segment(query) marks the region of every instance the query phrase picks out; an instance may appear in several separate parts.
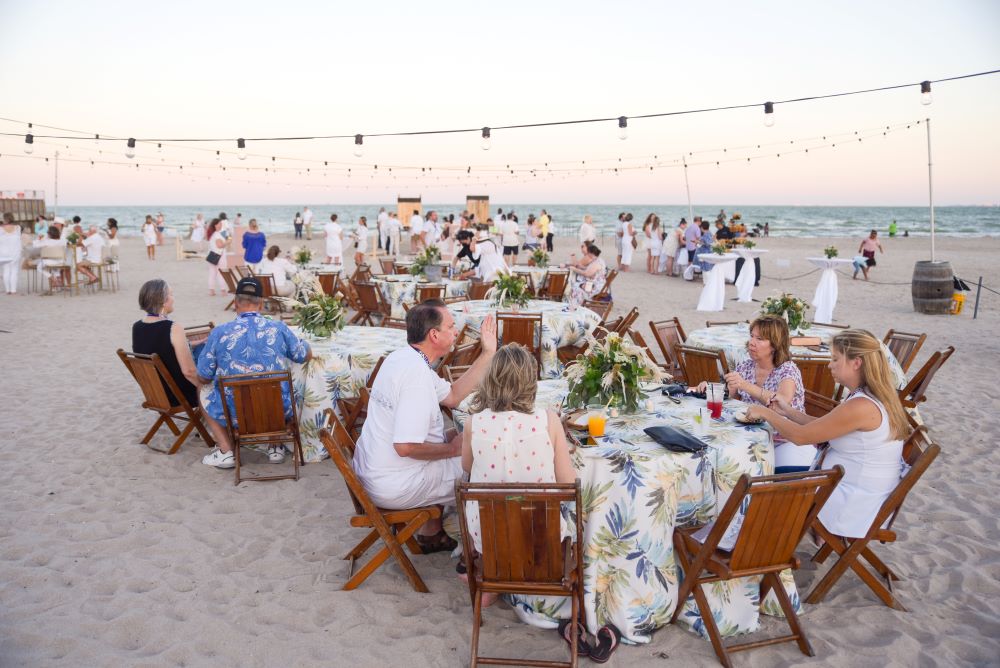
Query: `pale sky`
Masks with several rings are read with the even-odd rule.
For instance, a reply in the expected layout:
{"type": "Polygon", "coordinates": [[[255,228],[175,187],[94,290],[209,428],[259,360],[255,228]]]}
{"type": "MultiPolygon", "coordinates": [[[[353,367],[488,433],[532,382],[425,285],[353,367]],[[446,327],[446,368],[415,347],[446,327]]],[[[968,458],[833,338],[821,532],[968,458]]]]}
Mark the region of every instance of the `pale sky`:
{"type": "Polygon", "coordinates": [[[493,132],[491,150],[481,150],[479,134],[367,138],[361,159],[353,156],[353,140],[248,143],[248,152],[266,157],[237,161],[234,142],[203,145],[195,152],[186,145],[139,146],[135,160],[125,158],[125,144],[37,140],[31,160],[23,153],[26,122],[33,122],[35,135],[58,134],[37,124],[121,137],[240,137],[370,133],[488,126],[642,114],[783,99],[939,78],[1000,68],[1000,1],[793,3],[642,2],[371,2],[89,2],[0,0],[0,118],[0,131],[20,135],[0,138],[0,190],[44,189],[52,202],[55,150],[60,150],[59,204],[368,203],[415,195],[434,202],[461,202],[467,194],[488,194],[496,201],[546,203],[684,203],[684,171],[667,163],[694,152],[688,177],[695,202],[762,204],[922,205],[927,203],[927,142],[923,126],[894,129],[930,116],[936,204],[1000,204],[1000,75],[934,85],[932,106],[921,106],[919,88],[776,106],[774,127],[765,128],[763,108],[630,121],[627,140],[621,141],[616,122],[493,132]],[[549,168],[640,167],[618,173],[545,172],[549,168]],[[352,171],[323,173],[322,160],[352,171]],[[90,159],[130,163],[126,166],[89,165],[90,159]],[[246,172],[273,165],[289,172],[246,172]],[[505,165],[537,172],[510,175],[505,165]],[[214,150],[230,152],[217,163],[214,150]]]}

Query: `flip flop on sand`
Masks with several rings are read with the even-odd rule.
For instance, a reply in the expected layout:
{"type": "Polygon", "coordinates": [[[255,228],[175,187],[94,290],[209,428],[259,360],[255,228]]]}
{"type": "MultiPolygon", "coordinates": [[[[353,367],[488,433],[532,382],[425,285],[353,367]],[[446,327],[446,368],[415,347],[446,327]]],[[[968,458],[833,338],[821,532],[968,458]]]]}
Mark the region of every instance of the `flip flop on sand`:
{"type": "MultiPolygon", "coordinates": [[[[587,640],[587,633],[583,624],[577,623],[578,628],[577,647],[578,656],[583,657],[591,656],[593,650],[587,640]]],[[[558,632],[568,645],[572,646],[570,620],[564,619],[559,622],[558,632]]]]}
{"type": "Polygon", "coordinates": [[[424,554],[434,553],[444,551],[453,551],[457,546],[457,542],[446,534],[442,529],[436,534],[432,536],[426,536],[418,534],[415,537],[418,544],[424,554]]]}
{"type": "Polygon", "coordinates": [[[597,663],[603,663],[607,662],[612,654],[617,648],[621,641],[621,633],[614,624],[609,624],[600,628],[596,634],[597,646],[592,649],[590,653],[590,659],[597,663]]]}

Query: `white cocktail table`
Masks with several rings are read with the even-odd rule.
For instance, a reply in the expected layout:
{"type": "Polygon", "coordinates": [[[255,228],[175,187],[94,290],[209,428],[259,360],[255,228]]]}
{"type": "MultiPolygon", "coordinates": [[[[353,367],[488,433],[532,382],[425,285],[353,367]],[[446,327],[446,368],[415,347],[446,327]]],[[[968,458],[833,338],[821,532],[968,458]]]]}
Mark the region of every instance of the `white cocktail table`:
{"type": "Polygon", "coordinates": [[[734,250],[738,256],[744,259],[744,264],[735,282],[739,302],[752,302],[752,294],[756,278],[756,270],[755,259],[768,251],[761,249],[757,249],[735,248],[734,250]]]}
{"type": "Polygon", "coordinates": [[[854,264],[852,259],[816,257],[808,257],[807,260],[819,268],[823,270],[812,302],[815,309],[814,323],[833,323],[833,313],[838,297],[838,283],[835,269],[839,266],[846,266],[854,264]]]}
{"type": "Polygon", "coordinates": [[[699,260],[714,266],[704,277],[705,283],[701,293],[697,307],[697,311],[720,311],[724,310],[725,290],[725,272],[723,268],[728,263],[736,261],[739,256],[734,253],[727,253],[722,255],[712,254],[699,256],[699,260]]]}

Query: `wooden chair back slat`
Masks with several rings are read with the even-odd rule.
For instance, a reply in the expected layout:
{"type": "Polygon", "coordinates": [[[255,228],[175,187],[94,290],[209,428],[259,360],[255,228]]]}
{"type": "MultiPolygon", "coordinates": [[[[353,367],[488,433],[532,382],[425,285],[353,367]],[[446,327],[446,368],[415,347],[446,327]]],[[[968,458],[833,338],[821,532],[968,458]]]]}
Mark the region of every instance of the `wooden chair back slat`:
{"type": "Polygon", "coordinates": [[[384,257],[379,259],[379,261],[382,273],[386,275],[395,274],[395,260],[390,257],[384,257]]]}
{"type": "Polygon", "coordinates": [[[526,284],[526,290],[529,295],[536,296],[538,293],[535,286],[533,274],[528,270],[520,270],[514,267],[513,272],[521,278],[525,280],[526,284]]]}
{"type": "Polygon", "coordinates": [[[659,321],[649,321],[650,328],[668,367],[667,371],[676,377],[683,377],[683,366],[676,347],[686,341],[686,335],[678,318],[675,317],[669,320],[659,321]]]}
{"type": "Polygon", "coordinates": [[[218,269],[223,278],[228,290],[231,294],[235,294],[236,286],[238,281],[232,269],[218,269]]]}
{"type": "Polygon", "coordinates": [[[926,400],[926,391],[937,372],[956,350],[952,345],[942,350],[936,351],[914,375],[903,389],[898,392],[904,407],[913,408],[926,400]]]}
{"type": "Polygon", "coordinates": [[[184,332],[185,337],[189,345],[193,347],[205,342],[215,326],[214,322],[210,321],[205,325],[200,325],[185,327],[184,332]]]}
{"type": "Polygon", "coordinates": [[[245,265],[239,265],[232,268],[235,275],[238,279],[249,278],[253,276],[251,269],[245,265]]]}
{"type": "Polygon", "coordinates": [[[170,411],[171,405],[164,383],[163,372],[169,375],[158,355],[144,355],[119,351],[119,355],[139,385],[143,394],[145,406],[151,408],[162,411],[170,411]],[[162,366],[163,374],[159,371],[162,366]]]}
{"type": "Polygon", "coordinates": [[[366,512],[366,508],[362,501],[363,497],[374,510],[374,504],[369,501],[364,489],[353,468],[353,460],[355,448],[355,443],[343,424],[333,411],[329,411],[327,415],[332,431],[332,442],[328,440],[322,441],[331,459],[341,474],[356,513],[363,516],[366,512]]]}
{"type": "Polygon", "coordinates": [[[361,264],[356,267],[354,274],[351,277],[351,283],[362,282],[372,282],[373,276],[370,267],[366,264],[361,264]]]}
{"type": "Polygon", "coordinates": [[[316,275],[324,294],[328,296],[335,296],[339,288],[340,278],[339,272],[319,272],[316,275]]]}
{"type": "Polygon", "coordinates": [[[474,280],[470,282],[468,294],[470,300],[483,300],[487,299],[487,293],[493,285],[486,282],[474,280]]]}
{"type": "Polygon", "coordinates": [[[597,293],[592,296],[592,300],[603,301],[611,301],[612,297],[610,290],[611,286],[618,274],[618,271],[614,269],[609,269],[606,275],[604,287],[597,293]]]}
{"type": "Polygon", "coordinates": [[[839,405],[837,401],[827,396],[821,395],[806,389],[804,402],[806,414],[817,418],[826,415],[839,405]]]}
{"type": "Polygon", "coordinates": [[[569,274],[568,270],[563,270],[549,269],[546,274],[541,287],[538,293],[541,298],[556,301],[562,301],[567,287],[569,274]]]}
{"type": "Polygon", "coordinates": [[[610,331],[614,331],[624,337],[628,331],[636,321],[639,316],[639,311],[637,307],[633,307],[621,320],[615,329],[610,331]]]}
{"type": "Polygon", "coordinates": [[[613,303],[609,301],[597,301],[589,299],[583,302],[582,306],[596,313],[600,318],[599,326],[605,326],[605,322],[613,307],[613,303]]]}
{"type": "Polygon", "coordinates": [[[883,342],[898,361],[904,373],[908,371],[925,341],[927,337],[926,333],[922,334],[899,332],[891,328],[885,336],[883,342]]]}
{"type": "Polygon", "coordinates": [[[415,302],[419,304],[430,299],[444,300],[446,293],[446,286],[443,284],[427,283],[429,284],[417,284],[415,291],[415,302]]]}
{"type": "Polygon", "coordinates": [[[535,358],[538,369],[539,377],[541,377],[541,347],[542,313],[507,312],[499,311],[497,315],[498,334],[498,343],[505,345],[512,343],[518,343],[526,347],[535,358]]]}
{"type": "Polygon", "coordinates": [[[282,395],[283,383],[291,391],[291,373],[286,371],[261,374],[246,374],[231,376],[222,376],[219,380],[220,392],[232,397],[233,411],[241,438],[247,439],[269,434],[284,432],[286,428],[282,395]]]}
{"type": "Polygon", "coordinates": [[[828,359],[793,355],[792,360],[800,370],[804,389],[824,397],[832,398],[836,390],[836,383],[830,371],[828,359]]]}
{"type": "Polygon", "coordinates": [[[745,324],[747,321],[706,321],[706,327],[710,328],[715,327],[733,325],[745,324]]]}
{"type": "Polygon", "coordinates": [[[690,386],[696,386],[703,381],[710,382],[721,382],[722,378],[729,372],[728,362],[723,352],[718,350],[706,350],[689,346],[681,343],[675,347],[681,361],[686,383],[690,386]]]}

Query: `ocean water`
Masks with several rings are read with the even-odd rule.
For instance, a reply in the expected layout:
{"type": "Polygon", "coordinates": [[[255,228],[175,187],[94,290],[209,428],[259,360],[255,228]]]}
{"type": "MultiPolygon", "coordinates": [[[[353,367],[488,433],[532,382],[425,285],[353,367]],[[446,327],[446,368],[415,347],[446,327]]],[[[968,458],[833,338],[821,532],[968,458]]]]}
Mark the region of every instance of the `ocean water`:
{"type": "MultiPolygon", "coordinates": [[[[927,207],[854,207],[702,205],[694,208],[693,213],[713,222],[721,208],[729,215],[739,211],[748,229],[757,224],[768,223],[772,236],[819,237],[859,237],[874,228],[885,234],[891,221],[896,219],[900,236],[907,230],[912,237],[929,235],[929,211],[927,207]]],[[[278,205],[221,204],[204,206],[59,206],[58,215],[67,219],[78,214],[86,224],[103,225],[110,216],[116,218],[122,233],[129,236],[137,235],[146,215],[163,212],[168,228],[186,233],[197,213],[202,213],[207,221],[224,211],[232,220],[239,211],[245,222],[256,217],[264,232],[292,232],[292,220],[302,207],[278,205]]],[[[689,217],[686,205],[576,205],[514,204],[491,201],[491,209],[514,210],[523,226],[529,213],[538,215],[543,207],[547,210],[559,235],[575,234],[585,214],[590,214],[601,233],[609,235],[620,212],[631,212],[638,230],[649,213],[657,213],[663,224],[674,225],[683,217],[689,217]]],[[[935,208],[936,234],[958,237],[1000,236],[1000,207],[947,206],[935,208]]],[[[361,216],[367,216],[370,226],[382,205],[389,211],[396,210],[396,203],[366,205],[308,204],[314,213],[314,229],[328,220],[330,213],[337,213],[341,223],[352,224],[361,216]]],[[[428,203],[422,208],[425,212],[433,209],[443,215],[460,213],[465,205],[428,203]]]]}

